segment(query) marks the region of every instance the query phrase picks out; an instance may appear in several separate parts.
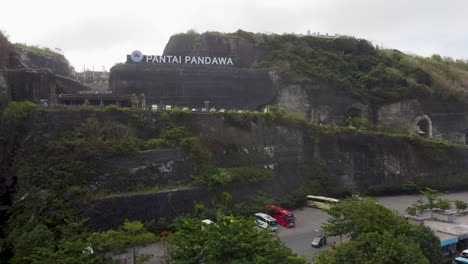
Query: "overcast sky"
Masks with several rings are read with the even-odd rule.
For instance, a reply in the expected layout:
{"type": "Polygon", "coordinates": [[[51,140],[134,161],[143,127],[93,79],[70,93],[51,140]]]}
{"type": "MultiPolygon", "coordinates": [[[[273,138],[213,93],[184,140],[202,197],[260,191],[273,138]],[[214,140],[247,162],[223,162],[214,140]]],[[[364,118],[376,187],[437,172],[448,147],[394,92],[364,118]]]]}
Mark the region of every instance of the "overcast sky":
{"type": "Polygon", "coordinates": [[[171,35],[193,29],[201,33],[207,31],[231,32],[241,29],[248,31],[266,33],[305,33],[309,30],[313,32],[348,35],[367,39],[378,45],[424,56],[435,54],[461,59],[468,59],[468,0],[274,0],[170,0],[166,1],[118,0],[109,1],[89,0],[70,1],[60,0],[2,0],[0,14],[0,30],[4,30],[10,36],[10,41],[61,49],[76,70],[82,71],[83,67],[99,70],[104,66],[107,70],[116,63],[124,62],[126,55],[137,49],[146,54],[161,54],[168,40],[171,35]]]}

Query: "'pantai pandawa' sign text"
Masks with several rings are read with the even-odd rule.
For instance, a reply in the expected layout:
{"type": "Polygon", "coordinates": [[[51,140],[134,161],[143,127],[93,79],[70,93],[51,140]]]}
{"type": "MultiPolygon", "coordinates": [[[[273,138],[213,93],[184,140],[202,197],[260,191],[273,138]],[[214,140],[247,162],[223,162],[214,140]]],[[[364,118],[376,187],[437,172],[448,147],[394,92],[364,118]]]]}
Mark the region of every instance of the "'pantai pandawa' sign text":
{"type": "Polygon", "coordinates": [[[180,64],[191,64],[214,65],[234,65],[232,58],[226,57],[215,57],[193,56],[187,56],[159,55],[143,55],[140,51],[136,50],[131,53],[129,62],[140,63],[157,63],[180,64]]]}

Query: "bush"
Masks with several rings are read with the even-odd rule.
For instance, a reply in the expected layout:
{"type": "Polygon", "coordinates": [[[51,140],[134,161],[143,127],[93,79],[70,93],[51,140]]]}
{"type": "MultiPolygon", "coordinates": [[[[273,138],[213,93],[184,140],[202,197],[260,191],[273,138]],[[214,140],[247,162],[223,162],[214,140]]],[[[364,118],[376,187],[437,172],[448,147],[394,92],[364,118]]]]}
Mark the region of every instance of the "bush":
{"type": "Polygon", "coordinates": [[[455,206],[458,212],[463,211],[467,209],[467,203],[463,201],[459,200],[455,200],[454,203],[455,206]]]}
{"type": "Polygon", "coordinates": [[[12,140],[15,136],[20,135],[25,132],[27,125],[26,121],[31,114],[40,109],[39,106],[29,101],[23,101],[21,102],[11,102],[4,110],[2,114],[1,125],[2,125],[0,137],[1,140],[12,140]]]}

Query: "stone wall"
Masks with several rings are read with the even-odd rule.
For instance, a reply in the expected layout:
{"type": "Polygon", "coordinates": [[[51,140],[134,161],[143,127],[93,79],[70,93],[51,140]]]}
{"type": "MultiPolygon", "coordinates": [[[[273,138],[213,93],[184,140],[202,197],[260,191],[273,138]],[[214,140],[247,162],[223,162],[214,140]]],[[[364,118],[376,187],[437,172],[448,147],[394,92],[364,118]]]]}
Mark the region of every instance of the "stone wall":
{"type": "Polygon", "coordinates": [[[14,70],[7,70],[3,72],[5,82],[9,88],[8,97],[8,101],[18,101],[29,100],[35,102],[39,102],[42,100],[49,100],[53,95],[63,93],[75,93],[78,91],[89,90],[89,88],[75,80],[63,76],[57,75],[48,70],[42,69],[18,69],[14,70]]]}
{"type": "Polygon", "coordinates": [[[122,225],[124,219],[132,220],[147,221],[164,219],[169,220],[179,216],[187,215],[193,212],[195,203],[209,204],[213,192],[198,188],[183,188],[163,191],[158,193],[134,195],[125,195],[100,199],[95,202],[92,207],[88,207],[83,210],[89,217],[89,223],[98,230],[106,230],[110,228],[115,228],[122,225]]]}
{"type": "Polygon", "coordinates": [[[467,144],[467,139],[466,134],[468,130],[468,106],[461,102],[443,102],[424,100],[409,100],[390,104],[380,107],[378,111],[378,123],[382,124],[385,123],[405,133],[417,133],[417,121],[423,118],[427,119],[431,125],[430,137],[440,140],[446,140],[461,144],[467,144]]]}
{"type": "Polygon", "coordinates": [[[269,74],[268,70],[241,69],[233,67],[190,65],[156,64],[125,64],[112,67],[110,77],[110,90],[123,94],[145,94],[147,105],[153,104],[195,108],[201,108],[205,106],[204,102],[209,101],[210,107],[230,109],[245,109],[256,110],[267,104],[271,103],[276,95],[277,89],[269,74]]]}
{"type": "Polygon", "coordinates": [[[54,76],[52,73],[45,70],[30,69],[26,70],[10,70],[6,72],[6,77],[10,92],[9,96],[11,101],[19,101],[28,100],[38,102],[43,99],[48,100],[51,94],[55,94],[56,86],[54,76]]]}
{"type": "Polygon", "coordinates": [[[282,75],[279,93],[276,99],[276,104],[290,112],[297,114],[310,122],[326,125],[345,125],[348,117],[358,117],[370,119],[370,107],[351,97],[341,90],[323,83],[318,83],[308,79],[300,81],[293,81],[282,75]]]}
{"type": "Polygon", "coordinates": [[[8,103],[9,95],[9,91],[6,79],[4,76],[4,72],[0,71],[0,110],[2,110],[8,103]]]}

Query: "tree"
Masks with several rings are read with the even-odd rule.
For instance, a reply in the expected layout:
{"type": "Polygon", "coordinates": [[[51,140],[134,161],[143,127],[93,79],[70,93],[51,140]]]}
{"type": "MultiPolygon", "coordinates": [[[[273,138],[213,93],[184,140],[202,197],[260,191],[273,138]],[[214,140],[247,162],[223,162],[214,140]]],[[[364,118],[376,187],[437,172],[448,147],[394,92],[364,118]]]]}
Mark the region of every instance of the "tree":
{"type": "Polygon", "coordinates": [[[433,210],[437,208],[437,209],[446,210],[451,208],[450,202],[448,199],[444,199],[440,198],[441,194],[439,191],[426,187],[426,190],[420,190],[420,193],[424,196],[426,200],[420,199],[414,204],[406,209],[406,212],[411,215],[416,215],[417,212],[421,214],[426,210],[430,210],[432,215],[433,210]]]}
{"type": "Polygon", "coordinates": [[[101,253],[112,251],[116,251],[131,247],[133,251],[133,256],[134,264],[137,257],[135,250],[135,246],[146,245],[155,241],[155,235],[152,233],[147,231],[142,223],[138,221],[131,221],[125,220],[124,225],[117,230],[109,230],[104,233],[94,233],[89,237],[89,241],[96,252],[101,253]]]}
{"type": "Polygon", "coordinates": [[[202,231],[200,219],[188,218],[184,219],[175,232],[168,239],[172,246],[169,249],[169,255],[173,263],[273,263],[296,263],[300,264],[307,263],[303,258],[297,256],[288,248],[284,244],[278,237],[267,230],[259,230],[254,227],[254,221],[251,219],[232,217],[226,217],[216,224],[205,225],[202,231]]]}
{"type": "Polygon", "coordinates": [[[54,237],[52,232],[46,226],[42,224],[37,224],[30,232],[26,232],[21,235],[16,242],[14,250],[14,255],[11,262],[16,264],[23,263],[28,263],[27,258],[32,254],[34,249],[37,248],[52,249],[54,245],[54,237]]]}
{"type": "Polygon", "coordinates": [[[333,254],[328,255],[328,258],[325,258],[326,253],[322,253],[314,259],[314,263],[319,264],[349,263],[350,264],[368,264],[375,263],[392,264],[397,263],[402,264],[409,263],[429,264],[429,263],[425,256],[422,254],[421,249],[416,243],[406,236],[398,235],[388,231],[384,231],[383,233],[375,232],[361,234],[357,239],[341,245],[333,254]],[[328,262],[323,262],[324,259],[328,262]]]}
{"type": "MultiPolygon", "coordinates": [[[[384,247],[380,247],[379,245],[369,244],[373,238],[376,243],[387,243],[388,249],[398,248],[406,243],[411,250],[416,250],[418,254],[422,254],[425,261],[432,264],[440,263],[440,242],[432,230],[424,226],[413,226],[407,220],[381,205],[370,199],[359,200],[353,199],[347,199],[333,206],[328,213],[330,216],[327,222],[323,227],[327,235],[350,235],[351,241],[347,243],[342,243],[337,252],[332,253],[328,252],[319,254],[316,260],[323,261],[318,263],[342,263],[345,258],[351,259],[355,262],[344,262],[347,263],[409,263],[407,262],[401,262],[397,256],[379,259],[378,255],[372,255],[376,252],[382,251],[382,254],[389,254],[383,252],[384,247]],[[356,244],[355,239],[362,242],[356,244]],[[370,236],[363,239],[362,236],[370,236]],[[363,243],[369,245],[362,246],[363,243]],[[388,233],[390,229],[392,233],[388,233]]],[[[402,255],[406,254],[406,251],[402,251],[402,255]]]]}
{"type": "Polygon", "coordinates": [[[339,203],[335,204],[328,212],[330,216],[327,223],[322,226],[327,236],[341,235],[349,235],[353,238],[356,238],[359,234],[369,232],[380,232],[384,230],[388,230],[398,225],[403,220],[397,214],[371,199],[367,199],[357,200],[348,198],[339,203]]]}
{"type": "Polygon", "coordinates": [[[459,200],[455,200],[454,203],[455,206],[458,212],[460,212],[467,209],[467,203],[463,201],[459,200]]]}
{"type": "Polygon", "coordinates": [[[440,244],[440,240],[429,227],[422,225],[412,225],[408,223],[400,226],[398,232],[405,236],[410,240],[414,241],[420,247],[423,254],[431,264],[436,264],[441,263],[440,244]]]}

